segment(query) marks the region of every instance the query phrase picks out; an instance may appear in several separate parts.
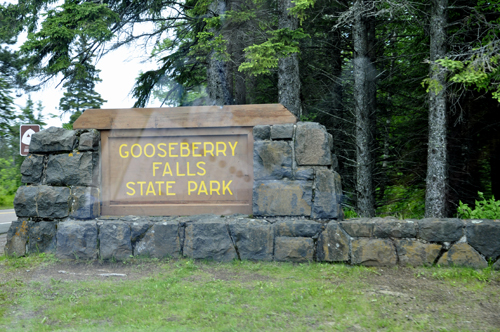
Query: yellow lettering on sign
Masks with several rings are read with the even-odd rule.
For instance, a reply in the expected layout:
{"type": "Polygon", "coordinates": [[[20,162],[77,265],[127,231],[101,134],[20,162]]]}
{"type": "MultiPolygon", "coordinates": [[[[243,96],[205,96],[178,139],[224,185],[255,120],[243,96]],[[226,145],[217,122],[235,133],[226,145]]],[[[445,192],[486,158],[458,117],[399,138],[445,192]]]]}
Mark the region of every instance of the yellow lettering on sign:
{"type": "Polygon", "coordinates": [[[157,195],[161,196],[162,195],[161,186],[163,183],[163,181],[157,181],[154,183],[158,184],[158,188],[159,194],[157,195]]]}
{"type": "Polygon", "coordinates": [[[181,157],[188,157],[190,154],[189,143],[185,142],[182,142],[180,147],[181,153],[181,157]],[[186,151],[188,152],[185,152],[186,151]]]}
{"type": "Polygon", "coordinates": [[[173,176],[170,166],[168,162],[166,162],[165,165],[163,173],[162,177],[163,176],[165,176],[166,174],[170,174],[168,175],[173,176]]]}
{"type": "Polygon", "coordinates": [[[176,172],[177,170],[176,175],[179,176],[184,176],[187,174],[184,174],[180,173],[179,168],[179,162],[176,162],[176,172]]]}
{"type": "Polygon", "coordinates": [[[122,149],[123,147],[127,147],[129,145],[125,144],[121,144],[123,145],[120,145],[119,149],[119,153],[122,158],[128,158],[129,156],[129,155],[128,151],[125,151],[126,154],[124,154],[126,155],[122,154],[122,149]]]}
{"type": "Polygon", "coordinates": [[[175,181],[167,181],[165,182],[166,184],[166,195],[177,195],[174,193],[170,193],[169,190],[170,189],[173,187],[169,184],[175,184],[175,181]]]}
{"type": "Polygon", "coordinates": [[[225,195],[226,190],[228,191],[230,195],[234,195],[233,194],[230,189],[229,186],[231,184],[232,180],[230,180],[227,184],[226,186],[225,181],[223,181],[223,195],[225,195]]]}
{"type": "Polygon", "coordinates": [[[145,145],[144,150],[144,155],[149,158],[153,157],[156,154],[156,150],[153,144],[149,143],[145,145]],[[153,150],[152,154],[147,155],[147,149],[149,145],[153,150]]]}
{"type": "Polygon", "coordinates": [[[219,156],[219,152],[220,152],[225,156],[226,156],[226,152],[225,152],[227,147],[225,143],[226,142],[217,142],[216,145],[217,146],[216,151],[216,155],[219,156]],[[222,144],[224,148],[223,149],[219,149],[220,144],[221,146],[222,144]]]}
{"type": "Polygon", "coordinates": [[[235,156],[235,149],[238,143],[237,140],[234,144],[234,146],[232,146],[231,142],[228,142],[229,146],[230,145],[232,152],[232,156],[235,156]]]}
{"type": "Polygon", "coordinates": [[[135,189],[129,185],[135,185],[135,182],[128,182],[126,185],[129,190],[131,190],[131,192],[127,192],[127,195],[131,196],[135,195],[135,189]]]}
{"type": "Polygon", "coordinates": [[[215,192],[219,195],[221,194],[219,193],[220,187],[220,183],[217,181],[210,181],[210,195],[213,195],[213,192],[215,192]],[[218,188],[214,188],[213,184],[214,186],[216,183],[217,187],[218,188]]]}
{"type": "Polygon", "coordinates": [[[172,157],[178,157],[178,155],[174,155],[172,152],[174,149],[176,145],[177,147],[178,143],[169,143],[169,156],[172,157]]]}
{"type": "Polygon", "coordinates": [[[207,163],[200,161],[202,162],[198,162],[197,165],[198,168],[204,172],[200,174],[200,172],[197,172],[198,175],[202,176],[206,174],[206,170],[202,167],[199,165],[201,164],[205,165],[207,163]]]}
{"type": "Polygon", "coordinates": [[[214,155],[214,144],[210,142],[205,142],[203,143],[204,149],[204,156],[208,156],[207,155],[209,152],[213,157],[214,155]],[[211,146],[211,150],[207,149],[208,144],[209,145],[211,146]]]}
{"type": "Polygon", "coordinates": [[[142,148],[139,144],[135,144],[131,146],[131,148],[130,152],[133,157],[136,158],[140,157],[142,154],[142,148]],[[134,147],[138,147],[140,151],[138,155],[135,155],[134,152],[134,147]]]}
{"type": "Polygon", "coordinates": [[[191,195],[191,191],[192,192],[196,191],[197,187],[197,183],[194,181],[188,181],[188,195],[191,195]],[[194,185],[194,187],[191,186],[194,185]]]}
{"type": "Polygon", "coordinates": [[[190,176],[196,176],[196,174],[192,174],[190,173],[189,162],[187,162],[187,175],[190,176]]]}
{"type": "Polygon", "coordinates": [[[200,157],[203,155],[199,154],[196,154],[195,151],[196,150],[198,149],[198,145],[201,145],[201,142],[193,142],[192,145],[192,150],[193,154],[192,152],[193,157],[200,157]]]}
{"type": "Polygon", "coordinates": [[[153,176],[155,176],[155,173],[156,169],[159,169],[159,166],[157,168],[157,165],[160,165],[163,163],[159,162],[153,162],[153,176]]]}
{"type": "Polygon", "coordinates": [[[151,192],[155,197],[156,195],[156,191],[155,193],[154,187],[152,182],[149,182],[147,191],[146,192],[146,196],[150,194],[151,192]]]}
{"type": "Polygon", "coordinates": [[[162,154],[158,154],[159,157],[166,157],[167,153],[165,149],[164,151],[163,147],[162,149],[161,146],[165,146],[166,148],[166,143],[159,143],[157,146],[159,150],[160,150],[164,153],[162,154]]]}
{"type": "Polygon", "coordinates": [[[140,195],[143,196],[143,185],[147,182],[142,181],[141,182],[137,182],[139,185],[140,183],[140,195]]]}
{"type": "Polygon", "coordinates": [[[200,184],[199,189],[197,195],[200,195],[200,193],[206,193],[204,194],[208,195],[207,189],[204,181],[201,181],[200,184]]]}

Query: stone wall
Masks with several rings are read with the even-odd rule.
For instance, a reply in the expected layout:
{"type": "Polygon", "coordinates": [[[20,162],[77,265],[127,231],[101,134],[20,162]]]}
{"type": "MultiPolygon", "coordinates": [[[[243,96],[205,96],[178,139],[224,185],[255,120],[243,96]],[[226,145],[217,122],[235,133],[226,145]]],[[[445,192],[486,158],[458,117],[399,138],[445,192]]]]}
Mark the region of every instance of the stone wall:
{"type": "Polygon", "coordinates": [[[393,218],[354,219],[341,221],[334,220],[319,222],[301,217],[252,218],[241,215],[226,216],[200,215],[184,217],[102,217],[92,220],[73,220],[48,222],[18,221],[10,228],[6,250],[12,254],[22,252],[22,248],[27,247],[29,252],[51,252],[61,259],[83,259],[124,260],[134,256],[163,258],[170,257],[176,258],[185,257],[225,262],[236,260],[306,262],[341,262],[355,265],[376,266],[429,266],[438,264],[442,266],[463,266],[475,268],[486,268],[489,261],[494,262],[494,268],[500,269],[500,220],[427,219],[417,220],[400,220],[393,218]]]}
{"type": "Polygon", "coordinates": [[[254,139],[254,171],[253,212],[254,216],[304,216],[316,219],[342,219],[343,215],[340,204],[342,193],[340,176],[333,170],[336,165],[336,157],[332,154],[333,142],[332,135],[328,134],[324,126],[317,123],[307,122],[300,122],[296,124],[290,124],[267,126],[256,126],[253,131],[254,139]]]}

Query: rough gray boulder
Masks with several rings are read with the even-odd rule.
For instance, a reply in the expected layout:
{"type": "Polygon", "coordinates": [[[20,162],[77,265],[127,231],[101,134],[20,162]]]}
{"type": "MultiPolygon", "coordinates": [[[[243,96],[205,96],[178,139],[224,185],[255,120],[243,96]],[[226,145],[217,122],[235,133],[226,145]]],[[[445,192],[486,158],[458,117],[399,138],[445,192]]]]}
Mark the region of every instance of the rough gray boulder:
{"type": "Polygon", "coordinates": [[[397,262],[397,257],[395,248],[391,241],[387,239],[361,238],[351,240],[352,245],[351,260],[352,264],[360,264],[366,266],[394,266],[397,262]]]}
{"type": "Polygon", "coordinates": [[[269,261],[273,261],[274,233],[273,225],[268,222],[261,220],[249,219],[245,219],[234,219],[230,220],[228,225],[231,235],[231,236],[238,251],[239,258],[242,260],[269,261]]]}
{"type": "Polygon", "coordinates": [[[294,176],[296,180],[307,180],[305,181],[313,180],[314,178],[314,168],[310,167],[297,167],[295,171],[295,175],[294,176]]]}
{"type": "Polygon", "coordinates": [[[271,131],[271,127],[268,125],[258,125],[253,127],[253,137],[255,141],[264,140],[268,140],[270,139],[271,131]]]}
{"type": "Polygon", "coordinates": [[[146,218],[142,218],[132,221],[129,222],[129,225],[131,233],[131,244],[135,255],[136,251],[135,250],[137,243],[139,243],[146,234],[152,225],[152,223],[146,218]]]}
{"type": "Polygon", "coordinates": [[[375,223],[376,219],[364,218],[360,218],[358,219],[354,219],[344,220],[339,222],[343,229],[352,237],[372,237],[374,234],[375,223]]]}
{"type": "Polygon", "coordinates": [[[21,182],[26,183],[33,184],[37,184],[41,182],[43,173],[44,165],[44,155],[35,155],[31,154],[26,157],[21,166],[20,171],[22,175],[21,182]]]}
{"type": "Polygon", "coordinates": [[[283,237],[306,237],[317,238],[321,232],[325,227],[325,225],[321,223],[316,222],[312,220],[292,218],[276,223],[276,236],[283,237]]]}
{"type": "Polygon", "coordinates": [[[50,222],[43,221],[39,222],[29,222],[29,236],[28,253],[38,253],[51,252],[55,253],[56,249],[56,228],[57,222],[50,222]]]}
{"type": "Polygon", "coordinates": [[[49,157],[46,170],[46,184],[60,186],[88,186],[93,185],[93,167],[92,152],[77,152],[68,154],[50,155],[49,157]]]}
{"type": "Polygon", "coordinates": [[[323,169],[317,169],[315,173],[314,192],[314,198],[311,217],[319,219],[340,219],[342,216],[340,203],[341,203],[342,192],[340,174],[325,168],[323,169]]]}
{"type": "Polygon", "coordinates": [[[419,229],[418,234],[418,238],[430,242],[451,242],[458,241],[464,234],[463,228],[464,224],[462,220],[455,218],[443,219],[430,218],[426,218],[418,221],[418,225],[419,229]]]}
{"type": "Polygon", "coordinates": [[[54,127],[49,128],[41,131],[32,135],[29,150],[30,148],[30,153],[40,153],[63,152],[67,152],[71,151],[75,148],[77,140],[76,132],[72,130],[66,130],[62,128],[54,127]]]}
{"type": "Polygon", "coordinates": [[[380,238],[416,238],[418,229],[418,222],[411,220],[399,220],[393,217],[387,217],[385,218],[374,218],[373,220],[375,224],[374,232],[374,236],[380,238]]]}
{"type": "Polygon", "coordinates": [[[295,150],[296,161],[299,166],[306,165],[321,165],[330,166],[332,163],[332,158],[329,137],[325,127],[317,123],[309,122],[299,122],[296,127],[295,150]]]}
{"type": "Polygon", "coordinates": [[[310,216],[311,212],[312,198],[312,183],[304,181],[284,181],[270,180],[268,181],[254,181],[253,198],[253,214],[257,216],[310,216]]]}
{"type": "Polygon", "coordinates": [[[144,236],[135,244],[134,255],[154,257],[159,258],[172,257],[176,258],[180,257],[182,248],[181,247],[180,224],[176,221],[164,221],[153,223],[152,227],[148,229],[144,236]]]}
{"type": "Polygon", "coordinates": [[[466,228],[467,242],[475,249],[487,258],[495,260],[500,256],[500,220],[472,220],[467,222],[466,228]]]}
{"type": "Polygon", "coordinates": [[[312,261],[314,257],[314,243],[311,238],[297,237],[276,237],[275,242],[275,260],[284,262],[284,261],[300,263],[312,261]]]}
{"type": "Polygon", "coordinates": [[[125,260],[132,256],[131,233],[128,223],[121,221],[111,221],[107,222],[99,222],[99,245],[100,259],[109,260],[113,259],[121,261],[125,260]]]}
{"type": "Polygon", "coordinates": [[[350,238],[339,226],[337,222],[332,221],[327,224],[326,228],[320,235],[318,239],[317,246],[317,261],[336,262],[344,262],[349,260],[349,254],[350,250],[349,245],[350,238]]]}
{"type": "Polygon", "coordinates": [[[28,235],[29,223],[27,219],[19,219],[12,222],[7,234],[7,240],[4,251],[8,256],[14,256],[18,257],[26,255],[26,246],[28,239],[28,235]]]}
{"type": "Polygon", "coordinates": [[[100,210],[99,191],[97,188],[89,187],[72,187],[71,190],[71,210],[70,217],[77,219],[92,219],[97,218],[100,214],[100,210]]]}
{"type": "Polygon", "coordinates": [[[57,234],[56,256],[61,259],[82,259],[87,260],[96,259],[98,254],[98,228],[95,221],[84,221],[70,220],[58,223],[57,234]]]}
{"type": "Polygon", "coordinates": [[[37,208],[36,203],[38,196],[39,186],[20,186],[17,191],[14,200],[14,207],[17,217],[37,217],[37,208]]]}
{"type": "Polygon", "coordinates": [[[256,141],[254,144],[254,153],[253,157],[254,177],[255,180],[279,180],[285,178],[292,178],[292,149],[289,143],[284,141],[256,141]]]}
{"type": "Polygon", "coordinates": [[[476,268],[484,268],[488,267],[487,261],[473,248],[469,244],[465,243],[456,243],[439,259],[438,264],[444,266],[458,266],[476,268]]]}
{"type": "Polygon", "coordinates": [[[399,259],[399,264],[402,266],[411,266],[415,267],[420,266],[431,266],[434,262],[438,256],[441,250],[442,246],[437,244],[427,243],[423,243],[417,240],[405,239],[394,239],[399,259]]]}
{"type": "Polygon", "coordinates": [[[100,132],[96,130],[90,130],[92,131],[82,133],[80,136],[78,150],[83,151],[89,151],[98,149],[100,138],[100,132]]]}
{"type": "Polygon", "coordinates": [[[290,139],[293,137],[294,129],[294,124],[276,124],[271,127],[271,139],[290,139]]]}
{"type": "Polygon", "coordinates": [[[37,205],[38,217],[45,218],[64,218],[68,216],[70,207],[69,203],[70,193],[70,188],[65,187],[38,186],[39,190],[38,192],[37,205]]]}
{"type": "Polygon", "coordinates": [[[220,220],[191,222],[186,224],[185,233],[185,238],[183,252],[185,256],[197,259],[207,259],[226,262],[237,259],[237,254],[235,248],[229,235],[228,228],[225,221],[220,220]]]}

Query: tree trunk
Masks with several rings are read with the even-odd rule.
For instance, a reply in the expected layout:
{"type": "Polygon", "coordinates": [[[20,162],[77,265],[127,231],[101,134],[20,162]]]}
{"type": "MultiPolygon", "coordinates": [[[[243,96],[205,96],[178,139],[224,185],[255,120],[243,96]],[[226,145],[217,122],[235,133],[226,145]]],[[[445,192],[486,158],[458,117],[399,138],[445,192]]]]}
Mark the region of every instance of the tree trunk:
{"type": "Polygon", "coordinates": [[[426,188],[425,217],[446,217],[446,212],[447,161],[447,142],[446,133],[447,129],[446,102],[446,89],[445,72],[440,66],[435,63],[436,60],[445,57],[446,49],[446,38],[447,12],[448,0],[432,0],[430,28],[430,55],[431,67],[430,78],[438,83],[442,87],[438,92],[430,90],[429,95],[429,132],[427,166],[426,188]]]}
{"type": "MultiPolygon", "coordinates": [[[[299,73],[298,54],[293,54],[285,58],[279,60],[278,69],[278,101],[296,116],[300,118],[302,111],[300,96],[300,91],[301,87],[299,73]]],[[[290,16],[288,9],[293,7],[295,5],[289,0],[278,0],[279,12],[279,29],[288,28],[294,31],[298,26],[298,19],[294,16],[290,16]]]]}
{"type": "Polygon", "coordinates": [[[356,184],[357,208],[360,215],[364,217],[372,217],[375,215],[374,202],[374,196],[372,172],[373,163],[371,151],[372,147],[373,131],[373,117],[375,106],[375,71],[369,55],[371,51],[369,47],[370,43],[369,36],[369,23],[362,11],[365,7],[368,1],[364,0],[356,0],[354,4],[355,8],[355,17],[353,27],[354,59],[354,92],[356,131],[356,163],[357,161],[356,184]]]}

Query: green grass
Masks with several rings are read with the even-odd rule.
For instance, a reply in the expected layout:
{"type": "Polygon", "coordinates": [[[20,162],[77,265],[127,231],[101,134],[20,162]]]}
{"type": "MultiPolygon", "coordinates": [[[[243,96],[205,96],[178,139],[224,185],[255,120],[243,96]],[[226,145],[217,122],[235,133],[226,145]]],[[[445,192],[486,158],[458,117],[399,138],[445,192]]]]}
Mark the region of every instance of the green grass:
{"type": "MultiPolygon", "coordinates": [[[[143,271],[145,266],[154,266],[155,272],[143,275],[139,280],[118,280],[100,279],[88,281],[65,281],[55,277],[44,280],[35,279],[27,281],[16,278],[16,273],[35,268],[41,269],[57,262],[54,256],[41,254],[22,258],[1,258],[0,263],[14,277],[0,285],[0,328],[15,331],[49,331],[54,330],[77,331],[260,331],[280,330],[291,331],[364,329],[374,331],[384,329],[390,331],[423,331],[436,330],[434,321],[425,312],[413,315],[410,321],[407,313],[394,298],[375,293],[368,280],[379,277],[380,269],[340,264],[299,264],[264,262],[236,262],[222,264],[213,262],[197,262],[185,259],[173,261],[131,259],[126,265],[135,271],[143,271]]],[[[499,273],[490,269],[485,272],[453,268],[416,268],[414,279],[424,278],[451,281],[467,279],[469,284],[486,284],[493,279],[499,282],[499,273]]],[[[460,317],[451,313],[445,313],[443,319],[451,324],[460,317]]]]}
{"type": "Polygon", "coordinates": [[[13,203],[14,201],[15,194],[11,194],[13,195],[4,195],[1,197],[0,198],[0,210],[11,209],[15,208],[14,207],[13,203]]]}

